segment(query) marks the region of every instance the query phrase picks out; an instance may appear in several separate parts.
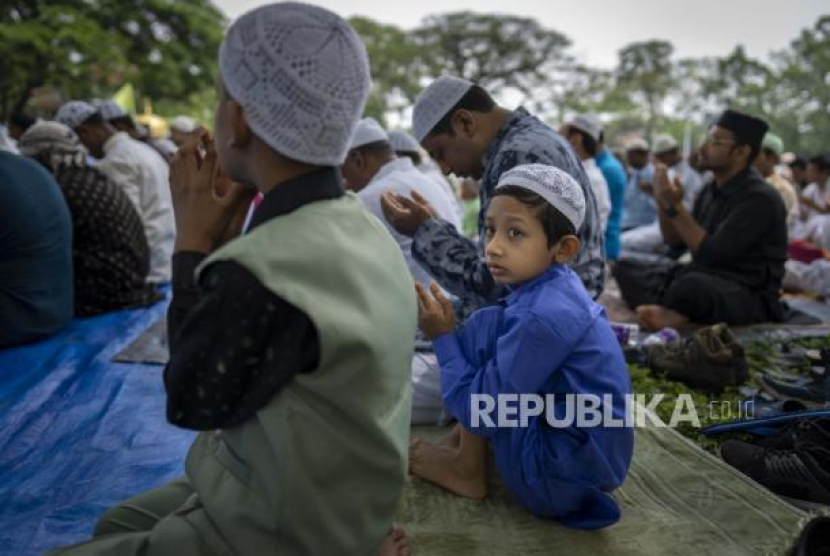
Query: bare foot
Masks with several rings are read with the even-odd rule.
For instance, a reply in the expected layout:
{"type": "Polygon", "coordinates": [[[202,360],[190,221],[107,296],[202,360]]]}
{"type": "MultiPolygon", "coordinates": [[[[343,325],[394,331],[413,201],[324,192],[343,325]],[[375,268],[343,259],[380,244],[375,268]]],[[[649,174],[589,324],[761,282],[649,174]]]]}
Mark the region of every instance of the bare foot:
{"type": "Polygon", "coordinates": [[[640,327],[646,330],[659,330],[663,328],[679,328],[689,324],[689,319],[681,314],[668,308],[657,305],[641,305],[636,308],[636,312],[638,316],[638,323],[640,327]]]}
{"type": "Polygon", "coordinates": [[[459,448],[461,441],[461,424],[456,424],[448,435],[439,441],[437,445],[450,448],[459,448]]]}
{"type": "Polygon", "coordinates": [[[486,463],[484,458],[466,459],[460,456],[462,450],[450,448],[429,443],[420,439],[417,439],[410,444],[409,465],[411,474],[434,483],[460,496],[475,499],[483,499],[486,495],[487,490],[486,479],[486,463]]]}
{"type": "Polygon", "coordinates": [[[378,556],[411,556],[411,551],[403,528],[393,527],[380,545],[378,552],[378,556]]]}

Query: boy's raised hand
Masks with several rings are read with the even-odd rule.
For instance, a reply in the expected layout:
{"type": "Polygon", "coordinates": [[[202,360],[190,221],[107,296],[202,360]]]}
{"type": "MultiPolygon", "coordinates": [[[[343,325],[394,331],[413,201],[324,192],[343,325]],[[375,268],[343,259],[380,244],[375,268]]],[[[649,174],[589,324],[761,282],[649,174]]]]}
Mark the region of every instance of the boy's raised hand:
{"type": "Polygon", "coordinates": [[[175,155],[170,167],[170,188],[174,211],[177,233],[175,250],[209,253],[216,247],[233,217],[252,196],[254,191],[247,190],[221,174],[212,137],[208,130],[201,128],[196,130],[175,155]]]}
{"type": "Polygon", "coordinates": [[[443,334],[451,332],[454,327],[454,314],[452,305],[434,281],[430,286],[431,294],[419,283],[415,284],[418,300],[419,326],[425,336],[431,340],[443,334]]]}

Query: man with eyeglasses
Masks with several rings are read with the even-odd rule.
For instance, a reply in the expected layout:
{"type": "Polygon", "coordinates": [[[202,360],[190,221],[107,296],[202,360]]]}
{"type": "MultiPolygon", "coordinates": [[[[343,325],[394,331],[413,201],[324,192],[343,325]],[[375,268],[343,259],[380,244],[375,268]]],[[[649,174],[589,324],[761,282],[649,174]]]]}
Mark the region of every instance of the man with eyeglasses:
{"type": "Polygon", "coordinates": [[[657,280],[653,271],[647,280],[632,280],[632,267],[619,267],[616,274],[625,300],[637,310],[639,324],[646,329],[683,326],[691,322],[703,324],[722,322],[737,325],[783,320],[785,312],[779,296],[787,246],[786,210],[780,196],[753,167],[768,126],[763,120],[732,110],[725,110],[711,127],[700,151],[702,170],[711,170],[714,180],[704,187],[690,212],[683,204],[683,191],[679,182],[670,180],[667,167],[659,162],[655,164],[654,193],[664,242],[674,248],[686,248],[691,251],[692,263],[665,268],[657,280]]]}

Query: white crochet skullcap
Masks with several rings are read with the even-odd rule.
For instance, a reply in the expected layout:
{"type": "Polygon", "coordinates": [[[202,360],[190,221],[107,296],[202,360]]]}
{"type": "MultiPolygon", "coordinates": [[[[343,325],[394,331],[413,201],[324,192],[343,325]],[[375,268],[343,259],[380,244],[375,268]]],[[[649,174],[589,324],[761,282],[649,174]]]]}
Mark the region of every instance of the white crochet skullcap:
{"type": "Polygon", "coordinates": [[[421,143],[425,138],[441,120],[464,96],[474,84],[467,80],[453,76],[443,75],[438,78],[419,94],[415,102],[412,119],[413,132],[417,141],[421,143]]]}
{"type": "Polygon", "coordinates": [[[393,131],[389,133],[389,139],[392,147],[395,152],[414,153],[420,153],[419,143],[408,133],[404,131],[393,131]]]}
{"type": "Polygon", "coordinates": [[[345,20],[330,11],[314,6],[290,2],[265,5],[246,13],[231,26],[220,48],[219,69],[228,94],[242,106],[247,123],[258,137],[281,154],[293,159],[315,165],[340,165],[345,159],[353,132],[363,110],[370,86],[369,65],[365,47],[356,33],[345,20]]]}
{"type": "Polygon", "coordinates": [[[657,154],[661,154],[678,148],[679,145],[676,139],[672,136],[668,134],[659,134],[654,139],[652,151],[657,154]]]}
{"type": "Polygon", "coordinates": [[[178,131],[184,133],[190,133],[194,131],[197,127],[196,122],[193,118],[185,115],[180,115],[173,118],[170,123],[170,128],[178,131]]]}
{"type": "Polygon", "coordinates": [[[93,101],[93,105],[101,115],[103,119],[108,121],[110,120],[128,115],[126,111],[114,101],[110,100],[100,100],[93,101]]]}
{"type": "Polygon", "coordinates": [[[567,124],[569,126],[577,129],[587,134],[596,141],[599,141],[599,137],[603,130],[602,124],[597,117],[591,114],[579,114],[572,118],[567,124]]]}
{"type": "Polygon", "coordinates": [[[367,144],[382,141],[389,141],[389,136],[387,133],[374,118],[368,117],[360,120],[355,130],[348,150],[357,148],[367,144]]]}
{"type": "Polygon", "coordinates": [[[530,190],[543,198],[566,217],[573,225],[575,230],[579,229],[583,221],[585,212],[585,200],[582,189],[576,180],[564,171],[552,166],[534,163],[516,166],[502,174],[495,190],[508,186],[515,186],[530,190]]]}
{"type": "Polygon", "coordinates": [[[86,120],[98,112],[95,107],[88,103],[83,101],[69,101],[60,107],[54,118],[55,121],[61,123],[74,130],[82,124],[86,120]]]}

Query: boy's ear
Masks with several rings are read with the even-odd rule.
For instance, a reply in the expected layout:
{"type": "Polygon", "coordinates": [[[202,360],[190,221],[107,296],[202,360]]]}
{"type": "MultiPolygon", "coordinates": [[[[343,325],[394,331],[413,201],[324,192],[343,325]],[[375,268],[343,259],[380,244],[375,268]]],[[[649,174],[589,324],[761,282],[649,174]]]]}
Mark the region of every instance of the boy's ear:
{"type": "Polygon", "coordinates": [[[552,247],[553,255],[553,262],[564,264],[569,262],[575,258],[579,250],[580,244],[579,239],[573,235],[565,235],[552,247]]]}
{"type": "Polygon", "coordinates": [[[235,101],[229,98],[228,103],[228,109],[230,124],[231,135],[230,142],[230,146],[245,149],[252,139],[253,135],[245,117],[243,108],[235,101]]]}

